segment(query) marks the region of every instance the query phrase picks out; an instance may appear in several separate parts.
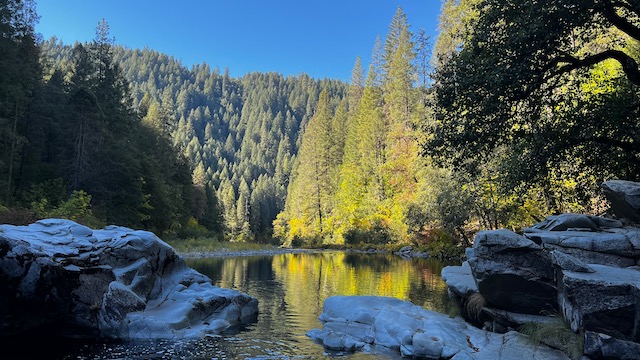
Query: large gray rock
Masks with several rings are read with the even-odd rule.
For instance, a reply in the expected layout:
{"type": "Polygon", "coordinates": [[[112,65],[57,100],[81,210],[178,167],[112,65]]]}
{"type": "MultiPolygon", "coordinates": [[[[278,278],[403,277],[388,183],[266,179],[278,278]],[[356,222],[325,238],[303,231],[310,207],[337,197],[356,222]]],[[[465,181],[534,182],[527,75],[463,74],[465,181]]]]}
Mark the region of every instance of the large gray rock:
{"type": "Polygon", "coordinates": [[[538,315],[544,312],[557,310],[556,293],[553,267],[550,255],[539,245],[527,238],[511,231],[502,229],[493,231],[480,231],[475,238],[473,249],[467,252],[467,258],[479,291],[489,304],[494,307],[514,312],[538,315]]]}
{"type": "Polygon", "coordinates": [[[467,298],[478,291],[478,289],[470,267],[468,262],[464,261],[461,266],[447,266],[442,269],[441,274],[443,280],[451,291],[457,296],[463,298],[467,298]]]}
{"type": "Polygon", "coordinates": [[[564,213],[566,214],[555,215],[546,217],[543,221],[531,227],[531,229],[550,231],[598,231],[604,228],[620,228],[624,226],[619,220],[611,219],[595,216],[572,213],[564,213]]]}
{"type": "Polygon", "coordinates": [[[561,251],[550,251],[552,263],[562,270],[566,270],[574,272],[582,272],[589,273],[596,272],[589,265],[578,259],[561,251]]]}
{"type": "Polygon", "coordinates": [[[536,324],[551,324],[557,321],[557,318],[541,315],[536,315],[515,313],[504,310],[496,309],[486,307],[482,309],[483,313],[486,317],[508,329],[519,329],[522,325],[535,323],[536,324]]]}
{"type": "MultiPolygon", "coordinates": [[[[472,248],[466,249],[469,267],[481,294],[487,302],[482,311],[482,320],[486,329],[498,332],[503,332],[518,328],[525,323],[546,323],[552,317],[534,316],[560,312],[574,332],[586,332],[585,353],[589,359],[640,359],[640,265],[640,228],[629,226],[627,221],[577,214],[564,214],[548,217],[542,222],[526,229],[523,236],[504,230],[479,232],[472,248]]],[[[445,268],[443,275],[451,292],[461,297],[470,292],[471,287],[465,281],[466,269],[462,266],[445,268]]],[[[640,205],[640,191],[636,199],[627,192],[629,202],[640,205]]],[[[625,189],[633,188],[632,184],[624,183],[625,189]]]]}
{"type": "Polygon", "coordinates": [[[307,335],[332,350],[349,351],[359,350],[371,351],[379,347],[394,349],[404,356],[431,359],[476,359],[509,360],[536,359],[546,360],[569,359],[561,352],[541,345],[535,346],[522,335],[516,332],[501,334],[487,332],[470,325],[460,318],[452,318],[395,298],[366,296],[334,296],[325,300],[322,314],[319,319],[323,322],[323,328],[309,331],[307,335]]]}
{"type": "Polygon", "coordinates": [[[638,342],[640,338],[640,271],[633,269],[623,269],[602,265],[593,264],[589,265],[593,272],[574,272],[561,269],[558,274],[558,301],[565,318],[570,322],[573,331],[586,330],[606,334],[619,339],[638,342]]]}
{"type": "MultiPolygon", "coordinates": [[[[524,235],[547,250],[555,250],[572,256],[587,264],[596,264],[609,265],[623,268],[636,265],[640,256],[640,228],[618,226],[610,227],[598,227],[599,231],[587,231],[583,229],[571,228],[564,230],[546,230],[546,226],[538,226],[525,229],[524,235]]],[[[600,222],[604,223],[606,219],[601,218],[600,222]]]]}
{"type": "Polygon", "coordinates": [[[584,345],[584,355],[593,360],[636,360],[640,359],[640,344],[617,339],[607,335],[588,331],[585,332],[584,345]]]}
{"type": "Polygon", "coordinates": [[[102,230],[93,230],[69,220],[46,219],[27,226],[0,225],[0,312],[0,336],[12,335],[31,330],[50,329],[58,334],[76,337],[98,337],[124,339],[145,338],[174,338],[201,337],[208,333],[218,333],[231,327],[254,321],[257,315],[257,300],[246,294],[212,285],[209,278],[188,267],[170,246],[151,233],[122,227],[110,226],[102,230]]]}
{"type": "Polygon", "coordinates": [[[623,219],[632,223],[640,223],[640,183],[622,180],[611,180],[605,182],[601,185],[604,190],[604,194],[610,202],[612,211],[619,219],[623,219]]]}

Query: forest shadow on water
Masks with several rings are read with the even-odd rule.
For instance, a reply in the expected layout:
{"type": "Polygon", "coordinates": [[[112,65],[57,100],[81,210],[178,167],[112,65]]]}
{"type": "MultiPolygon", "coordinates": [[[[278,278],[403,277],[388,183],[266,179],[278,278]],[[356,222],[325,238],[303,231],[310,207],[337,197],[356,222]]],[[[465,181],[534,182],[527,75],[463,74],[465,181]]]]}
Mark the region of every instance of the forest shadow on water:
{"type": "Polygon", "coordinates": [[[173,341],[97,342],[54,339],[53,334],[34,335],[30,338],[43,345],[25,350],[19,358],[76,359],[312,359],[332,357],[350,359],[401,359],[400,354],[378,348],[376,353],[330,353],[306,336],[306,331],[323,326],[317,317],[321,314],[324,300],[332,295],[372,295],[396,297],[441,313],[456,315],[459,308],[448,299],[446,286],[440,275],[442,268],[450,264],[434,259],[404,259],[397,256],[381,254],[363,254],[339,252],[320,252],[316,253],[284,254],[271,256],[219,257],[186,259],[188,265],[211,278],[215,285],[245,292],[259,299],[259,314],[256,322],[224,334],[193,340],[173,341]]]}

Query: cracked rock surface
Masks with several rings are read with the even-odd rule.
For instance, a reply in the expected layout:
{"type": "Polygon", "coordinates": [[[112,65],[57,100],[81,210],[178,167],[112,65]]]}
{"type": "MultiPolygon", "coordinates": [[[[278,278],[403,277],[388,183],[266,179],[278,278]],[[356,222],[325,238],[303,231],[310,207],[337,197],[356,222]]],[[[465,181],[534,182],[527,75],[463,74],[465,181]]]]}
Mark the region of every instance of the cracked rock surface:
{"type": "Polygon", "coordinates": [[[308,336],[324,345],[327,349],[343,351],[371,351],[380,346],[398,351],[404,356],[417,358],[462,360],[469,359],[516,360],[527,359],[562,360],[569,359],[564,353],[542,345],[536,346],[527,341],[524,336],[514,331],[501,334],[484,331],[469,324],[459,317],[453,318],[395,298],[372,296],[334,296],[325,300],[321,319],[324,328],[308,331],[308,336]]]}
{"type": "Polygon", "coordinates": [[[257,299],[237,291],[214,286],[208,277],[188,267],[180,256],[166,243],[150,232],[134,230],[125,227],[109,226],[101,230],[93,230],[69,220],[46,219],[27,226],[0,225],[0,336],[14,335],[29,331],[46,329],[60,335],[79,338],[159,339],[197,338],[255,321],[258,312],[257,299]]]}

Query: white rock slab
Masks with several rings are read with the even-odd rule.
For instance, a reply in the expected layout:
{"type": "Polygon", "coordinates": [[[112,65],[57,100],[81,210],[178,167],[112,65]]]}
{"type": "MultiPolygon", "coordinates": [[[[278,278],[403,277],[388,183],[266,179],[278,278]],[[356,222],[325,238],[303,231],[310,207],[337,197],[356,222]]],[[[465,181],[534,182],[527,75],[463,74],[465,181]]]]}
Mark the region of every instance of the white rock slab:
{"type": "Polygon", "coordinates": [[[69,220],[46,219],[27,226],[0,225],[0,277],[3,287],[0,295],[0,320],[4,325],[0,330],[0,335],[11,335],[37,328],[50,327],[68,336],[81,337],[99,337],[123,339],[164,339],[200,337],[254,321],[258,313],[257,299],[237,291],[214,286],[208,277],[188,267],[180,256],[166,243],[150,232],[114,226],[109,226],[101,230],[93,230],[69,220]]]}
{"type": "Polygon", "coordinates": [[[369,351],[375,347],[381,346],[398,351],[404,356],[433,359],[443,358],[460,360],[467,359],[517,360],[527,359],[552,360],[569,359],[564,353],[541,345],[536,346],[526,340],[524,335],[514,332],[499,334],[484,331],[469,324],[459,317],[453,318],[436,312],[430,311],[406,301],[388,297],[364,296],[334,296],[325,300],[322,314],[319,318],[323,323],[323,328],[309,331],[307,335],[332,350],[351,351],[359,350],[369,351]]]}

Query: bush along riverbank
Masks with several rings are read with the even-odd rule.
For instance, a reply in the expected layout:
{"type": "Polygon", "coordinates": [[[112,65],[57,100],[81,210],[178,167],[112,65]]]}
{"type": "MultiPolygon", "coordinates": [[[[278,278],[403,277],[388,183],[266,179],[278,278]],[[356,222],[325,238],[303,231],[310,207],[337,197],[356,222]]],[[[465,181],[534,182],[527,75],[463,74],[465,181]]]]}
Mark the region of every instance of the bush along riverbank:
{"type": "Polygon", "coordinates": [[[519,234],[506,229],[478,232],[472,246],[466,249],[466,260],[459,266],[447,266],[441,271],[451,296],[460,304],[462,317],[451,318],[396,299],[373,297],[335,297],[326,300],[321,318],[323,328],[310,331],[308,335],[331,350],[374,350],[378,346],[397,349],[405,356],[434,359],[590,359],[640,359],[640,226],[640,183],[614,180],[602,184],[614,215],[610,218],[569,213],[549,217],[519,234]]]}

